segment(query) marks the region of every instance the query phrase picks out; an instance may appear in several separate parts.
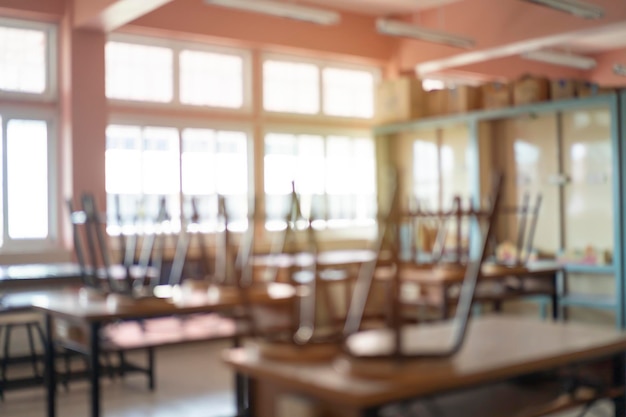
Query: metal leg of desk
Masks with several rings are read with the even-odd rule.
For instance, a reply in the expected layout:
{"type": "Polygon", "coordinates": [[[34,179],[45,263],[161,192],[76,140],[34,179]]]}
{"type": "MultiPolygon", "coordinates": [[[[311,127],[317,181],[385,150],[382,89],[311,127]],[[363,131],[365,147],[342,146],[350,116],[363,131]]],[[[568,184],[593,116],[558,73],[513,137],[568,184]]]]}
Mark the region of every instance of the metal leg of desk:
{"type": "MultiPolygon", "coordinates": [[[[626,384],[626,353],[622,353],[615,357],[613,364],[613,386],[618,387],[624,387],[626,384]]],[[[614,413],[615,417],[622,417],[626,416],[626,394],[622,393],[621,395],[613,399],[614,409],[614,413]]]]}
{"type": "Polygon", "coordinates": [[[91,391],[90,389],[91,399],[91,417],[99,417],[101,409],[100,398],[100,375],[101,371],[100,360],[100,347],[99,332],[101,325],[99,322],[94,322],[90,324],[89,344],[90,348],[89,358],[90,372],[90,383],[91,391]]]}
{"type": "Polygon", "coordinates": [[[46,336],[45,341],[45,376],[47,400],[47,417],[56,417],[56,372],[54,360],[53,319],[50,314],[45,314],[45,321],[46,336]]]}
{"type": "MultiPolygon", "coordinates": [[[[235,376],[235,382],[236,412],[236,416],[248,416],[248,396],[249,398],[247,387],[248,389],[248,380],[245,375],[244,375],[236,371],[235,376]]],[[[241,347],[241,340],[239,335],[235,335],[233,338],[233,347],[236,348],[241,347]]]]}

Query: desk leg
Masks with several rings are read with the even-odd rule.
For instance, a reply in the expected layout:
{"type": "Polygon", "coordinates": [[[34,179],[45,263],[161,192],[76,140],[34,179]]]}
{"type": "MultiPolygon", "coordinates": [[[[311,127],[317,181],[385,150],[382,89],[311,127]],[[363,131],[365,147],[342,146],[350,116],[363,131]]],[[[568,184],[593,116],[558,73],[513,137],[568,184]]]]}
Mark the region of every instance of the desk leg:
{"type": "Polygon", "coordinates": [[[46,336],[45,341],[45,380],[47,395],[47,417],[56,417],[56,372],[54,360],[53,319],[50,314],[45,314],[45,321],[46,336]]]}
{"type": "Polygon", "coordinates": [[[100,362],[100,348],[99,331],[101,326],[99,322],[94,322],[90,324],[90,347],[89,362],[90,366],[91,406],[91,417],[99,417],[101,408],[100,405],[100,375],[101,371],[100,362]]]}
{"type": "Polygon", "coordinates": [[[558,278],[558,273],[553,274],[553,289],[551,297],[552,305],[552,315],[553,321],[558,321],[560,317],[559,304],[558,278]]]}
{"type": "MultiPolygon", "coordinates": [[[[246,376],[236,371],[235,376],[235,385],[236,407],[236,416],[239,417],[249,416],[248,403],[249,394],[247,391],[248,385],[246,376]]],[[[241,341],[240,336],[236,334],[233,339],[233,347],[237,348],[241,347],[241,341]]]]}
{"type": "MultiPolygon", "coordinates": [[[[614,358],[613,373],[613,386],[618,387],[624,387],[626,384],[626,353],[621,353],[614,358]]],[[[624,417],[626,414],[626,394],[622,393],[621,395],[613,399],[614,409],[614,413],[615,417],[624,417]]]]}

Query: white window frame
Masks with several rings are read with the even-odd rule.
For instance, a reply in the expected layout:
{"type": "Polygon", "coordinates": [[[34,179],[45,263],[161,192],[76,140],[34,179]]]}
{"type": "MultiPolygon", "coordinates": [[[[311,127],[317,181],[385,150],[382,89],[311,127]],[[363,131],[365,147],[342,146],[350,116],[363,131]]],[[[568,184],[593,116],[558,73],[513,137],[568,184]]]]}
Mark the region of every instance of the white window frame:
{"type": "Polygon", "coordinates": [[[60,206],[58,199],[58,180],[59,176],[58,169],[58,118],[55,111],[43,109],[34,109],[17,105],[15,106],[0,106],[0,115],[2,119],[2,134],[0,138],[2,143],[2,192],[2,204],[3,242],[0,248],[0,253],[12,253],[16,252],[31,253],[44,251],[48,252],[58,249],[59,231],[58,219],[60,206]],[[48,153],[47,157],[48,167],[48,237],[41,239],[11,239],[8,233],[7,176],[7,143],[6,138],[8,122],[13,119],[45,121],[47,125],[47,139],[48,153]]]}
{"type": "MultiPolygon", "coordinates": [[[[274,115],[289,116],[301,118],[312,118],[330,120],[343,120],[360,121],[363,123],[373,123],[375,118],[375,113],[369,118],[338,116],[324,114],[323,73],[325,68],[342,69],[368,72],[372,74],[374,79],[374,88],[382,77],[382,73],[381,69],[375,66],[370,66],[323,60],[272,53],[263,53],[261,59],[260,71],[263,72],[263,66],[266,61],[279,61],[295,63],[315,65],[318,69],[319,73],[319,95],[320,99],[318,112],[313,114],[308,114],[267,110],[262,107],[262,113],[266,115],[274,115]]],[[[374,110],[376,107],[375,88],[373,92],[373,98],[374,110]]],[[[263,84],[263,74],[261,74],[261,81],[263,84]]],[[[263,106],[263,99],[260,104],[263,106]]]]}
{"type": "MultiPolygon", "coordinates": [[[[329,136],[345,136],[353,138],[370,138],[375,146],[376,140],[371,131],[360,129],[321,127],[267,124],[263,127],[261,145],[263,146],[262,157],[263,162],[265,158],[265,137],[269,134],[310,135],[322,136],[325,144],[324,148],[326,149],[326,142],[329,136]]],[[[349,224],[338,226],[329,226],[325,219],[317,223],[324,225],[318,228],[323,231],[326,236],[335,235],[338,237],[355,236],[360,236],[363,234],[358,230],[371,232],[375,224],[376,220],[375,218],[370,221],[364,220],[349,222],[349,224]]],[[[261,187],[265,196],[264,182],[265,178],[265,167],[263,166],[262,172],[261,187]]],[[[268,228],[267,225],[266,213],[264,213],[265,225],[265,230],[270,233],[275,232],[273,227],[268,228]]],[[[378,171],[377,163],[374,168],[378,171]]],[[[378,183],[374,184],[378,190],[378,183]]],[[[368,238],[372,236],[365,234],[368,238]]]]}
{"type": "Polygon", "coordinates": [[[173,69],[172,73],[173,79],[173,97],[171,102],[163,103],[147,101],[112,98],[107,98],[108,102],[115,105],[137,108],[155,109],[162,108],[185,110],[220,112],[242,114],[250,114],[252,110],[252,54],[249,50],[224,47],[195,42],[177,41],[154,37],[149,37],[125,34],[112,34],[108,36],[107,41],[166,48],[172,49],[173,54],[173,69]],[[184,104],[180,100],[180,53],[184,50],[188,50],[236,56],[241,57],[243,62],[243,100],[241,108],[232,108],[216,106],[184,104]]]}
{"type": "Polygon", "coordinates": [[[0,17],[0,27],[5,27],[18,29],[37,30],[46,33],[46,89],[41,93],[36,93],[0,90],[0,99],[7,99],[41,101],[50,102],[56,100],[58,96],[58,30],[56,24],[42,22],[0,17]]]}
{"type": "MultiPolygon", "coordinates": [[[[207,121],[172,117],[167,119],[167,123],[164,123],[163,118],[152,116],[138,116],[118,114],[113,114],[109,118],[106,126],[113,125],[137,126],[141,128],[150,127],[177,129],[179,134],[179,144],[182,144],[182,133],[184,129],[192,128],[199,129],[206,129],[218,131],[237,131],[246,134],[247,138],[248,178],[248,198],[254,193],[254,164],[252,163],[254,155],[254,129],[250,124],[242,123],[227,123],[216,121],[207,121]]],[[[179,179],[180,212],[183,216],[183,199],[184,195],[182,189],[182,176],[179,179]]],[[[114,236],[117,232],[118,228],[114,227],[107,231],[114,236]]],[[[179,157],[182,158],[182,146],[179,150],[179,157]]],[[[182,166],[179,166],[180,174],[182,174],[182,166]]],[[[179,232],[177,229],[172,232],[179,232]]]]}

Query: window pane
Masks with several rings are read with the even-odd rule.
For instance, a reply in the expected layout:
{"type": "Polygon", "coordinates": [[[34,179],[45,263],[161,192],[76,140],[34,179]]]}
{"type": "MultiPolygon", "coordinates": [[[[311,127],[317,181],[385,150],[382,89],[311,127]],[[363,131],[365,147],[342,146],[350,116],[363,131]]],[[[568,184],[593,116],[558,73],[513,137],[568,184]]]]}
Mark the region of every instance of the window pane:
{"type": "Polygon", "coordinates": [[[247,217],[248,166],[247,159],[247,136],[244,132],[228,131],[216,131],[205,129],[185,129],[182,134],[183,142],[182,165],[183,179],[183,192],[185,196],[185,204],[189,215],[191,197],[196,197],[199,204],[199,210],[204,210],[201,214],[202,218],[212,217],[216,216],[217,204],[214,194],[218,193],[226,196],[227,208],[231,220],[241,220],[247,217]]]}
{"type": "Polygon", "coordinates": [[[48,237],[48,200],[47,125],[45,121],[25,120],[9,120],[7,127],[7,188],[8,224],[8,234],[12,239],[44,238],[48,237]]]}
{"type": "Polygon", "coordinates": [[[0,27],[0,90],[31,93],[43,93],[46,88],[46,73],[47,37],[45,32],[40,30],[20,29],[16,28],[0,27]]]}
{"type": "Polygon", "coordinates": [[[367,118],[372,118],[374,114],[374,78],[371,72],[331,68],[327,68],[323,70],[323,83],[324,113],[330,115],[337,116],[367,118]]]}
{"type": "Polygon", "coordinates": [[[311,114],[318,114],[320,110],[319,71],[315,65],[289,62],[265,61],[263,65],[264,90],[264,109],[271,111],[311,114]]]}
{"type": "Polygon", "coordinates": [[[173,97],[173,53],[171,49],[159,47],[115,42],[108,42],[106,46],[106,94],[108,98],[156,102],[171,102],[173,97]]]}
{"type": "Polygon", "coordinates": [[[146,127],[143,131],[142,177],[143,192],[147,194],[156,194],[158,195],[178,193],[180,188],[179,171],[179,156],[178,133],[177,129],[172,128],[146,127]]]}
{"type": "Polygon", "coordinates": [[[240,108],[243,104],[243,61],[241,57],[237,56],[204,52],[185,50],[180,53],[180,99],[183,104],[202,105],[232,108],[240,108]]]}
{"type": "Polygon", "coordinates": [[[106,171],[105,180],[107,193],[114,194],[141,194],[141,131],[140,127],[134,126],[124,126],[112,125],[107,128],[106,132],[107,140],[105,157],[106,165],[106,171]]]}
{"type": "Polygon", "coordinates": [[[426,140],[417,139],[413,144],[413,180],[414,194],[422,208],[433,210],[439,208],[439,176],[438,153],[437,144],[426,140]]]}
{"type": "Polygon", "coordinates": [[[216,193],[215,166],[215,131],[207,129],[184,129],[182,135],[182,181],[183,193],[187,195],[207,195],[216,193]]]}
{"type": "Polygon", "coordinates": [[[266,218],[273,220],[284,219],[289,207],[289,200],[288,196],[292,189],[291,183],[295,180],[295,169],[297,161],[296,154],[296,139],[295,135],[285,134],[268,134],[265,138],[264,177],[265,203],[266,218]]]}

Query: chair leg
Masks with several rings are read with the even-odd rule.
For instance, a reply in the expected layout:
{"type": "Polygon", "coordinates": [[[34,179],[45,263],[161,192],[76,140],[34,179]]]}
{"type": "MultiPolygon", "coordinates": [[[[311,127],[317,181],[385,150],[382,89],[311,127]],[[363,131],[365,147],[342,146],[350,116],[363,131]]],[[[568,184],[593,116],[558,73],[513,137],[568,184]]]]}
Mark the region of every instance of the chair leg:
{"type": "MultiPolygon", "coordinates": [[[[0,375],[0,400],[4,401],[4,384],[5,380],[3,375],[0,375]]],[[[2,334],[5,329],[5,326],[1,325],[0,326],[0,340],[2,340],[2,334]]]]}
{"type": "Polygon", "coordinates": [[[36,323],[26,323],[26,327],[27,333],[30,352],[31,361],[31,365],[33,369],[34,375],[37,379],[40,377],[37,360],[38,361],[35,349],[32,326],[36,326],[36,323]]]}
{"type": "Polygon", "coordinates": [[[3,356],[2,361],[0,365],[0,378],[5,384],[7,380],[7,370],[10,352],[10,339],[12,328],[12,324],[8,324],[5,328],[5,333],[3,351],[3,356]]]}

